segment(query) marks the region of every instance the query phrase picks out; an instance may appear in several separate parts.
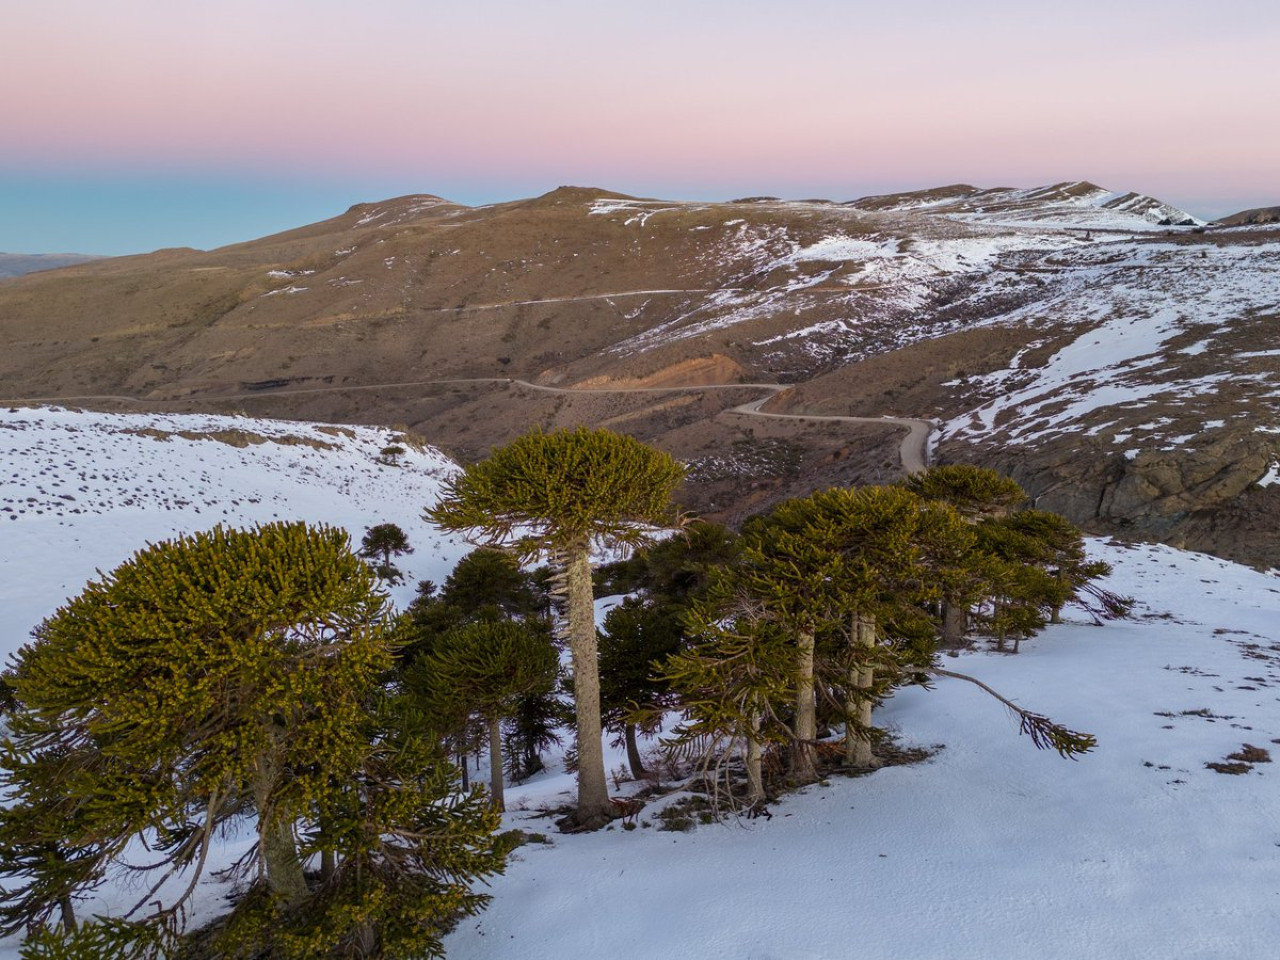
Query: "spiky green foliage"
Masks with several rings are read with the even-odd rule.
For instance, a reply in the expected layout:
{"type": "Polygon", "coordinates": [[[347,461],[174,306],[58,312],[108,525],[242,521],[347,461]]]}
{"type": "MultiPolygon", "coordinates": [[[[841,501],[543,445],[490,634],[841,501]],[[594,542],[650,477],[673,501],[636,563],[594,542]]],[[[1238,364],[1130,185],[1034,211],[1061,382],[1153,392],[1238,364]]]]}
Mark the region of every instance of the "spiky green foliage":
{"type": "Polygon", "coordinates": [[[794,639],[789,629],[741,595],[731,598],[720,591],[729,588],[728,582],[712,586],[716,597],[695,605],[686,621],[690,639],[681,651],[668,659],[659,675],[679,695],[684,718],[667,743],[680,756],[697,756],[713,783],[724,782],[723,796],[734,799],[726,759],[740,753],[745,757],[749,782],[748,803],[763,802],[765,789],[760,759],[767,745],[789,743],[793,736],[788,724],[799,677],[794,639]]]}
{"type": "Polygon", "coordinates": [[[0,674],[0,719],[5,714],[17,709],[19,705],[16,692],[9,682],[8,677],[0,674]]]}
{"type": "Polygon", "coordinates": [[[461,559],[446,579],[439,596],[440,600],[457,608],[464,620],[495,619],[534,616],[544,605],[544,600],[529,574],[522,568],[517,558],[507,551],[485,548],[472,551],[461,559]]]}
{"type": "Polygon", "coordinates": [[[404,697],[378,693],[371,702],[365,725],[366,750],[358,767],[325,794],[304,837],[307,851],[326,849],[335,853],[336,868],[319,882],[309,900],[283,913],[260,885],[236,909],[225,929],[213,938],[218,955],[230,957],[268,956],[296,960],[324,957],[399,958],[444,957],[441,937],[459,918],[480,911],[490,898],[471,889],[474,882],[504,869],[495,831],[499,820],[482,791],[459,792],[433,732],[433,721],[404,697]]]}
{"type": "Polygon", "coordinates": [[[1060,608],[1070,597],[1072,590],[1066,582],[1049,573],[1043,565],[1048,556],[1047,545],[1032,531],[1017,523],[1016,516],[983,521],[976,528],[986,587],[982,605],[978,613],[978,622],[1003,645],[1007,638],[1014,638],[1015,645],[1044,627],[1052,609],[1060,608]]]}
{"type": "Polygon", "coordinates": [[[1122,617],[1133,601],[1097,587],[1094,581],[1110,571],[1105,563],[1087,561],[1079,528],[1059,515],[1032,509],[1009,512],[1028,497],[1016,482],[988,469],[961,464],[932,468],[902,481],[902,486],[929,500],[949,503],[978,526],[978,538],[964,568],[966,574],[951,582],[941,595],[948,612],[943,640],[946,645],[958,645],[962,638],[958,635],[971,607],[979,607],[978,623],[996,636],[1002,645],[1008,636],[1016,642],[1042,628],[1047,620],[1057,621],[1061,606],[1074,599],[1097,616],[1122,617]]]}
{"type": "MultiPolygon", "coordinates": [[[[768,637],[773,657],[778,633],[792,638],[793,664],[789,670],[770,674],[772,684],[793,677],[792,700],[794,707],[793,775],[801,780],[813,777],[812,742],[816,735],[816,699],[825,702],[853,732],[860,722],[861,704],[877,697],[912,664],[927,663],[932,650],[932,628],[922,607],[952,575],[972,534],[956,513],[944,505],[926,503],[903,488],[883,487],[829,490],[782,503],[769,514],[752,520],[744,527],[738,564],[720,574],[711,598],[721,603],[721,614],[702,612],[700,631],[714,638],[726,616],[737,645],[768,637]],[[865,642],[866,634],[853,628],[862,619],[878,625],[878,642],[865,642]]],[[[737,715],[733,728],[740,731],[749,719],[759,718],[772,701],[762,700],[752,706],[752,717],[737,715]]],[[[702,667],[701,683],[716,675],[708,666],[702,667]]],[[[699,653],[703,659],[714,658],[714,646],[699,653]]]]}
{"type": "Polygon", "coordinates": [[[515,710],[503,727],[503,746],[504,768],[508,781],[514,783],[521,782],[546,768],[542,756],[545,751],[562,742],[559,729],[573,725],[573,718],[564,701],[554,691],[543,694],[534,694],[520,698],[515,710]]]}
{"type": "Polygon", "coordinates": [[[392,557],[414,553],[406,534],[398,525],[391,523],[384,523],[375,526],[366,531],[361,544],[359,555],[367,559],[380,561],[375,565],[375,571],[380,578],[392,583],[400,583],[403,579],[403,574],[392,562],[392,557]]]}
{"type": "Polygon", "coordinates": [[[1036,510],[1025,510],[1006,517],[985,519],[975,527],[989,585],[978,617],[1002,644],[1007,637],[1013,637],[1016,651],[1019,641],[1042,629],[1048,621],[1056,621],[1064,604],[1077,602],[1096,617],[1123,617],[1133,601],[1099,587],[1094,581],[1110,573],[1110,567],[1104,562],[1087,560],[1082,532],[1073,523],[1058,515],[1036,510]]]}
{"type": "MultiPolygon", "coordinates": [[[[430,657],[443,637],[465,624],[514,618],[528,622],[530,629],[546,631],[548,601],[544,589],[510,552],[482,547],[463,556],[440,588],[419,596],[409,608],[409,638],[401,657],[411,672],[415,663],[430,657]]],[[[556,730],[566,722],[563,708],[552,690],[536,689],[518,696],[503,729],[503,754],[510,779],[521,781],[542,768],[541,752],[561,741],[556,730]]],[[[446,731],[448,739],[459,756],[469,753],[480,741],[484,732],[469,708],[454,714],[455,727],[446,731]]]]}
{"type": "MultiPolygon", "coordinates": [[[[745,525],[740,563],[717,576],[713,592],[690,621],[694,645],[668,662],[667,675],[683,697],[689,717],[678,742],[684,745],[727,738],[757,746],[778,734],[788,698],[793,706],[793,774],[801,779],[813,775],[812,762],[804,763],[805,740],[811,736],[814,697],[822,698],[846,726],[848,764],[857,766],[875,763],[870,751],[870,706],[896,683],[916,681],[937,670],[933,663],[935,633],[930,611],[939,600],[960,590],[976,576],[971,564],[990,555],[979,549],[979,533],[948,503],[927,501],[901,486],[829,490],[788,502],[745,525]]],[[[1088,749],[1093,741],[1086,735],[1063,730],[1027,711],[1021,711],[1037,745],[1048,744],[1068,756],[1088,749]]],[[[1028,576],[1044,576],[1030,565],[1028,576]]],[[[1024,569],[1009,563],[1007,571],[1024,569]]]]}
{"type": "Polygon", "coordinates": [[[553,644],[549,626],[545,621],[481,620],[457,628],[438,640],[430,656],[417,661],[406,674],[406,681],[440,716],[463,716],[476,713],[490,732],[491,799],[495,809],[504,810],[501,720],[516,715],[524,697],[548,694],[555,688],[559,673],[558,653],[553,644]]]}
{"type": "Polygon", "coordinates": [[[635,439],[609,430],[581,428],[547,433],[538,430],[516,440],[446,481],[443,498],[427,511],[427,519],[445,529],[462,532],[477,543],[515,546],[526,558],[544,551],[560,552],[590,540],[609,546],[636,546],[649,541],[650,528],[677,524],[678,518],[670,500],[685,471],[676,459],[635,439]]]}
{"type": "MultiPolygon", "coordinates": [[[[148,547],[86,589],[42,624],[16,658],[12,678],[23,702],[0,749],[1,785],[15,801],[0,813],[0,873],[16,880],[0,898],[5,931],[46,923],[57,908],[100,884],[109,865],[126,863],[144,877],[132,915],[172,932],[200,876],[212,841],[221,826],[250,810],[258,823],[259,843],[239,866],[252,873],[265,866],[268,902],[291,918],[315,910],[299,862],[312,849],[335,849],[352,865],[372,856],[363,875],[373,875],[398,846],[387,837],[432,837],[418,829],[449,805],[446,767],[421,763],[422,750],[369,718],[399,638],[370,568],[353,554],[344,531],[278,522],[247,531],[220,528],[148,547]],[[152,856],[128,861],[126,847],[141,837],[152,856]],[[165,880],[184,874],[184,883],[156,907],[165,880]],[[298,850],[294,836],[311,835],[313,846],[298,850]]],[[[483,851],[492,823],[474,824],[461,830],[485,867],[483,851]]],[[[450,887],[442,893],[451,904],[466,903],[468,894],[450,887]]],[[[402,846],[421,860],[421,841],[402,846]]]]}
{"type": "Polygon", "coordinates": [[[146,960],[167,955],[172,945],[163,932],[152,925],[109,918],[103,918],[74,928],[45,928],[35,931],[23,944],[20,950],[21,960],[101,960],[108,957],[118,960],[146,960]]]}
{"type": "Polygon", "coordinates": [[[546,434],[537,430],[498,450],[447,482],[443,498],[426,512],[427,519],[447,530],[461,531],[475,542],[513,547],[524,559],[547,552],[559,567],[566,603],[567,631],[572,658],[578,741],[578,805],[574,819],[580,828],[599,827],[611,817],[602,751],[596,635],[593,619],[590,551],[593,544],[615,548],[635,547],[649,541],[654,527],[676,524],[679,520],[670,498],[683,476],[683,467],[668,455],[634,439],[605,430],[580,429],[546,434]]]}
{"type": "Polygon", "coordinates": [[[1098,618],[1112,619],[1125,616],[1133,603],[1133,599],[1121,596],[1098,586],[1095,581],[1111,574],[1111,567],[1103,561],[1087,559],[1082,531],[1075,525],[1060,515],[1038,510],[1026,510],[1010,516],[1003,522],[1012,532],[1033,542],[1036,546],[1028,551],[1029,560],[1060,582],[1060,590],[1066,597],[1053,599],[1051,619],[1056,621],[1058,612],[1065,602],[1076,602],[1098,618]]]}
{"type": "Polygon", "coordinates": [[[735,564],[739,554],[738,536],[735,532],[719,524],[696,520],[684,527],[680,533],[656,542],[626,560],[604,565],[599,570],[606,579],[607,593],[630,593],[642,591],[652,598],[686,608],[708,586],[713,570],[735,564]]]}
{"type": "Polygon", "coordinates": [[[660,675],[661,665],[679,650],[683,641],[682,611],[673,604],[633,597],[610,609],[606,615],[599,644],[602,717],[605,729],[618,735],[627,752],[632,775],[638,778],[646,773],[638,750],[637,731],[652,734],[655,724],[638,718],[637,714],[655,715],[675,705],[669,682],[660,675]]]}
{"type": "Polygon", "coordinates": [[[506,717],[514,711],[522,695],[555,687],[558,670],[558,657],[548,628],[542,621],[482,620],[463,625],[444,635],[435,646],[430,656],[415,664],[411,673],[424,697],[443,712],[452,712],[456,709],[479,712],[487,717],[506,717]]]}
{"type": "Polygon", "coordinates": [[[17,829],[24,845],[54,843],[69,852],[46,871],[35,870],[27,885],[6,895],[3,915],[8,926],[48,916],[51,889],[37,894],[59,873],[56,892],[71,894],[98,884],[107,861],[119,858],[132,837],[153,830],[164,855],[150,868],[163,877],[202,864],[214,828],[250,801],[257,802],[261,830],[291,821],[315,801],[328,778],[312,763],[317,754],[344,770],[359,751],[357,731],[365,693],[390,663],[385,603],[367,566],[352,554],[344,531],[274,523],[249,532],[223,528],[147,548],[82,592],[35,630],[35,641],[18,652],[13,676],[24,706],[12,719],[11,734],[0,749],[6,771],[3,783],[24,798],[0,818],[0,836],[17,829]]]}
{"type": "Polygon", "coordinates": [[[926,500],[948,503],[969,519],[1003,514],[1029,497],[1017,482],[990,469],[964,464],[931,467],[925,471],[911,475],[900,482],[901,486],[926,500]]]}

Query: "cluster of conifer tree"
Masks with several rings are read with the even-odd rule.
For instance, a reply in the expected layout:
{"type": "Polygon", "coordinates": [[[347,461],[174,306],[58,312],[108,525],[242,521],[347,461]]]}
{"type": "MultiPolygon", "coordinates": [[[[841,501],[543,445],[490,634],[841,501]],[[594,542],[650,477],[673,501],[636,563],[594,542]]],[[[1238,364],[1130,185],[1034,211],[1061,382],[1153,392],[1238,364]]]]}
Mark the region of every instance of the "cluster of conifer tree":
{"type": "MultiPolygon", "coordinates": [[[[524,436],[452,478],[426,517],[479,543],[440,587],[424,581],[406,613],[393,613],[378,582],[400,577],[391,558],[411,551],[402,531],[388,523],[369,530],[358,556],[343,531],[292,523],[204,533],[145,548],[43,622],[6,675],[9,733],[0,745],[0,787],[13,799],[0,813],[0,930],[28,929],[30,956],[410,957],[439,954],[441,930],[485,903],[472,884],[503,868],[496,828],[505,779],[531,776],[564,726],[573,726],[579,800],[565,827],[592,830],[612,818],[601,739],[607,731],[624,747],[634,776],[646,774],[639,744],[673,714],[681,718],[668,743],[726,771],[727,796],[759,810],[777,785],[815,779],[822,731],[842,730],[842,766],[862,770],[878,763],[871,709],[896,686],[943,674],[935,653],[977,629],[1014,648],[1075,599],[1104,616],[1123,613],[1125,602],[1093,585],[1106,566],[1086,560],[1080,531],[1054,514],[1017,509],[1026,497],[1012,481],[973,467],[940,467],[888,487],[828,490],[785,502],[734,531],[682,517],[671,504],[684,470],[670,456],[610,431],[581,429],[524,436]],[[197,937],[179,935],[215,839],[248,823],[257,839],[233,868],[245,892],[229,916],[197,937]],[[123,871],[142,877],[134,910],[112,921],[78,922],[74,903],[123,871]],[[592,557],[613,548],[631,557],[593,572],[609,591],[632,594],[595,628],[592,557]],[[469,784],[468,757],[488,747],[489,790],[469,784]],[[559,662],[562,645],[572,660],[567,678],[559,662]]],[[[1017,713],[1034,742],[1073,757],[1094,742],[989,691],[1017,713]]]]}
{"type": "Polygon", "coordinates": [[[29,957],[414,957],[439,954],[444,926],[486,902],[471,884],[503,868],[494,812],[482,790],[461,791],[440,745],[439,724],[396,677],[396,659],[407,635],[370,567],[353,553],[345,531],[277,522],[248,531],[219,529],[150,546],[82,592],[37,628],[8,673],[17,700],[0,747],[0,784],[10,801],[0,812],[0,923],[4,932],[30,931],[23,951],[29,957]],[[214,845],[228,833],[247,829],[257,838],[229,872],[241,879],[245,892],[228,918],[195,938],[178,936],[214,845]],[[124,879],[136,902],[112,920],[76,918],[75,902],[108,882],[124,879]]]}

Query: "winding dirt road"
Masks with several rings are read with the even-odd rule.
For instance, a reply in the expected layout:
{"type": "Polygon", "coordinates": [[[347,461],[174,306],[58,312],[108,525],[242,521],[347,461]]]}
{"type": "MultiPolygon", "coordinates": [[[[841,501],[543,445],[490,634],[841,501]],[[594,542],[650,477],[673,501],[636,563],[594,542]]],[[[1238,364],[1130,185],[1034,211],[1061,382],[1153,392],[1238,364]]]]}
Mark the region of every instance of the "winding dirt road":
{"type": "Polygon", "coordinates": [[[760,408],[776,396],[790,389],[790,385],[763,383],[744,383],[657,387],[601,387],[581,388],[549,386],[518,379],[493,377],[489,378],[463,378],[252,391],[210,396],[177,399],[149,400],[117,395],[88,395],[18,398],[8,402],[51,403],[102,401],[133,403],[142,406],[155,404],[200,403],[339,392],[349,392],[455,384],[507,384],[538,391],[567,395],[600,394],[625,395],[629,394],[690,393],[724,390],[760,389],[766,392],[764,396],[732,408],[726,413],[782,419],[852,423],[895,426],[907,430],[899,449],[904,472],[910,474],[924,471],[928,465],[928,441],[933,425],[930,421],[912,418],[798,414],[766,412],[760,408]]]}

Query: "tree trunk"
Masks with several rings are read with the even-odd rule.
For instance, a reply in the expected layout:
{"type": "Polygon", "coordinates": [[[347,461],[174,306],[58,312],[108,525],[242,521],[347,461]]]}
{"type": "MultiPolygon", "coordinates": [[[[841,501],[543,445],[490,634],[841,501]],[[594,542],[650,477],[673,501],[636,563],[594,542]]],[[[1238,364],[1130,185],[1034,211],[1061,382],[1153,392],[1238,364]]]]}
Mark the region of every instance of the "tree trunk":
{"type": "Polygon", "coordinates": [[[945,601],[942,605],[942,622],[943,630],[941,642],[941,647],[945,649],[959,649],[964,647],[967,629],[968,611],[964,606],[951,603],[945,601]]]}
{"type": "Polygon", "coordinates": [[[501,812],[505,810],[501,731],[501,722],[499,717],[494,716],[489,719],[490,780],[491,804],[494,810],[501,812]]]}
{"type": "Polygon", "coordinates": [[[864,660],[864,667],[851,670],[850,686],[859,692],[853,699],[851,714],[857,721],[846,730],[846,763],[855,768],[873,768],[880,765],[872,750],[871,721],[874,702],[871,691],[874,684],[874,669],[868,664],[876,643],[876,628],[874,618],[864,615],[856,615],[854,625],[854,644],[864,660]]]}
{"type": "Polygon", "coordinates": [[[633,778],[638,779],[646,778],[648,772],[644,767],[637,743],[636,728],[635,723],[625,723],[624,728],[624,737],[629,767],[633,778]]]}
{"type": "Polygon", "coordinates": [[[362,923],[357,927],[353,937],[354,945],[356,951],[355,956],[361,958],[373,958],[381,955],[379,948],[379,936],[377,926],[367,921],[362,923]]]}
{"type": "MultiPolygon", "coordinates": [[[[68,932],[75,932],[78,926],[75,914],[72,896],[67,893],[58,897],[57,901],[60,909],[62,928],[68,932]]],[[[66,856],[61,846],[53,845],[49,852],[52,859],[59,863],[66,863],[66,856]]]]}
{"type": "Polygon", "coordinates": [[[580,829],[599,829],[611,819],[612,809],[609,801],[603,755],[597,644],[589,551],[589,545],[585,540],[565,553],[565,573],[569,643],[572,661],[574,694],[577,720],[578,780],[578,800],[574,821],[580,829]]]}
{"type": "Polygon", "coordinates": [[[460,744],[457,753],[458,762],[462,776],[462,781],[461,786],[464,793],[470,789],[469,774],[469,759],[467,754],[460,744]]]}
{"type": "Polygon", "coordinates": [[[296,906],[307,898],[309,892],[289,821],[276,816],[271,801],[271,794],[279,776],[274,757],[262,756],[258,760],[254,773],[253,785],[258,821],[259,846],[269,890],[287,908],[296,906]]]}
{"type": "Polygon", "coordinates": [[[62,924],[65,931],[72,932],[77,931],[77,923],[74,910],[72,898],[68,895],[64,895],[59,898],[59,904],[61,912],[62,924]]]}
{"type": "Polygon", "coordinates": [[[815,636],[811,629],[800,632],[797,638],[798,650],[798,678],[796,708],[794,727],[795,740],[792,752],[792,777],[802,783],[815,781],[814,745],[817,735],[814,671],[815,636]]]}
{"type": "Polygon", "coordinates": [[[745,762],[748,781],[748,791],[747,802],[750,807],[765,800],[762,771],[762,749],[759,737],[761,722],[759,713],[754,713],[750,720],[747,735],[747,750],[745,762]]]}

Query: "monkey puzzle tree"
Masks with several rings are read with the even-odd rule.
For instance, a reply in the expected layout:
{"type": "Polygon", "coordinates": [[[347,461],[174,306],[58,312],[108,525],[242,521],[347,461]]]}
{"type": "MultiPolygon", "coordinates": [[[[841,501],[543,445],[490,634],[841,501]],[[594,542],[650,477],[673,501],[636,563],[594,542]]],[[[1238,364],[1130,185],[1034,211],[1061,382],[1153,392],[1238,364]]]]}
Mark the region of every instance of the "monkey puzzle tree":
{"type": "Polygon", "coordinates": [[[1126,616],[1134,600],[1101,588],[1095,581],[1112,573],[1110,565],[1101,560],[1090,560],[1086,556],[1083,533],[1075,524],[1060,515],[1034,509],[1021,511],[999,521],[1013,534],[1026,539],[1032,546],[1024,552],[1025,561],[1037,566],[1057,582],[1056,596],[1049,601],[1049,622],[1060,623],[1061,608],[1068,602],[1076,602],[1097,618],[1113,619],[1126,616]]]}
{"type": "Polygon", "coordinates": [[[767,516],[755,518],[744,527],[739,561],[732,570],[730,581],[720,587],[722,598],[739,605],[751,597],[768,615],[784,625],[795,640],[795,688],[792,763],[792,776],[801,783],[815,779],[814,745],[817,735],[815,668],[817,631],[823,624],[842,620],[848,605],[841,576],[842,558],[830,545],[812,537],[808,526],[813,514],[811,498],[798,498],[781,503],[767,516]]]}
{"type": "MultiPolygon", "coordinates": [[[[1028,499],[1026,492],[1013,480],[990,469],[966,464],[936,466],[903,479],[899,485],[928,501],[948,504],[970,523],[997,521],[1006,517],[1012,508],[1028,499]]],[[[998,581],[1006,578],[1011,572],[988,555],[976,552],[966,566],[968,575],[956,578],[941,594],[941,643],[944,648],[957,648],[964,645],[969,623],[970,608],[990,594],[998,581]]]]}
{"type": "Polygon", "coordinates": [[[405,533],[398,525],[391,523],[383,523],[370,528],[363,537],[359,555],[367,559],[380,561],[374,568],[379,577],[393,584],[403,581],[403,574],[392,562],[392,557],[414,553],[405,533]]]}
{"type": "Polygon", "coordinates": [[[967,464],[955,464],[933,467],[904,479],[898,484],[925,500],[947,502],[967,519],[973,521],[981,518],[1006,515],[1012,507],[1027,500],[1029,496],[1017,482],[990,469],[967,464]]]}
{"type": "Polygon", "coordinates": [[[783,529],[771,542],[803,545],[803,551],[776,552],[771,559],[795,566],[790,581],[820,577],[820,588],[807,597],[761,594],[767,608],[776,607],[781,599],[800,606],[810,617],[847,624],[844,643],[826,658],[836,668],[825,682],[842,694],[848,763],[857,766],[874,766],[870,733],[870,714],[876,695],[878,669],[892,677],[912,663],[927,663],[932,648],[922,649],[917,641],[922,632],[933,635],[921,605],[933,599],[962,572],[971,532],[956,513],[945,505],[926,503],[910,492],[897,487],[835,488],[784,504],[772,517],[769,525],[783,529]]]}
{"type": "Polygon", "coordinates": [[[643,711],[653,714],[673,705],[669,684],[659,675],[660,665],[679,650],[683,637],[681,611],[672,604],[630,597],[606,614],[599,642],[602,715],[605,728],[622,736],[632,776],[638,779],[646,774],[637,741],[637,728],[649,736],[657,726],[652,722],[637,723],[636,712],[643,711]]]}
{"type": "Polygon", "coordinates": [[[446,530],[462,532],[475,543],[512,546],[523,559],[547,554],[558,567],[567,601],[567,631],[572,659],[579,762],[577,809],[573,819],[579,828],[597,828],[611,818],[603,758],[596,637],[591,576],[591,548],[626,549],[648,542],[654,527],[678,524],[679,517],[670,500],[685,471],[672,457],[637,440],[607,430],[576,429],[547,434],[539,430],[517,439],[447,481],[442,499],[426,511],[426,518],[446,530]]]}
{"type": "Polygon", "coordinates": [[[766,799],[762,759],[767,745],[784,745],[795,741],[786,719],[795,706],[798,678],[798,660],[793,636],[783,622],[765,612],[759,603],[736,589],[730,578],[720,573],[714,577],[708,595],[691,607],[687,619],[689,641],[662,665],[660,676],[679,697],[685,720],[675,729],[671,747],[701,749],[705,773],[714,761],[723,774],[729,767],[715,760],[742,751],[748,781],[746,806],[758,809],[766,799]]]}
{"type": "MultiPolygon", "coordinates": [[[[218,829],[249,810],[255,816],[259,842],[244,865],[262,867],[270,907],[295,916],[310,897],[297,840],[299,827],[334,802],[335,786],[365,777],[382,735],[371,735],[367,711],[392,660],[394,630],[386,602],[369,567],[353,554],[345,531],[276,522],[247,532],[222,528],[150,546],[76,596],[36,629],[33,642],[18,652],[11,678],[22,702],[0,747],[0,787],[15,799],[0,815],[0,873],[20,881],[0,895],[0,917],[6,930],[45,923],[55,909],[103,882],[109,864],[124,863],[145,880],[130,917],[157,902],[166,881],[187,873],[191,880],[144,919],[172,929],[196,887],[218,829]],[[129,846],[139,838],[155,856],[145,863],[129,862],[129,846]]],[[[398,826],[380,817],[391,809],[384,794],[371,813],[374,836],[395,835],[398,826]]],[[[481,847],[492,825],[476,821],[467,841],[481,847]]],[[[348,853],[376,859],[393,844],[362,853],[344,841],[348,853]]],[[[415,786],[410,795],[417,805],[439,801],[415,786]]],[[[333,932],[344,921],[329,915],[321,925],[333,932]]],[[[362,907],[345,902],[348,918],[362,907]]],[[[64,931],[74,924],[64,908],[64,931]]]]}
{"type": "Polygon", "coordinates": [[[541,621],[483,620],[460,626],[441,637],[430,655],[418,661],[407,673],[407,684],[421,691],[424,699],[444,715],[479,713],[488,730],[490,755],[490,797],[495,810],[504,810],[502,720],[516,713],[523,696],[552,690],[558,675],[558,657],[548,630],[541,621]]]}
{"type": "Polygon", "coordinates": [[[1033,743],[1071,757],[1091,750],[1095,740],[1018,706],[976,679],[937,667],[934,662],[935,628],[927,607],[967,573],[974,552],[975,528],[946,503],[927,503],[901,486],[829,490],[787,502],[745,526],[740,563],[716,576],[711,592],[688,619],[692,642],[665,665],[664,674],[681,696],[688,720],[677,732],[677,744],[745,742],[750,801],[763,797],[760,763],[761,746],[782,732],[782,715],[789,704],[795,719],[784,737],[792,743],[792,777],[802,780],[815,774],[809,748],[813,740],[815,694],[836,705],[846,724],[846,763],[852,767],[875,767],[870,725],[872,705],[893,685],[929,674],[972,682],[1016,712],[1033,743]]]}

